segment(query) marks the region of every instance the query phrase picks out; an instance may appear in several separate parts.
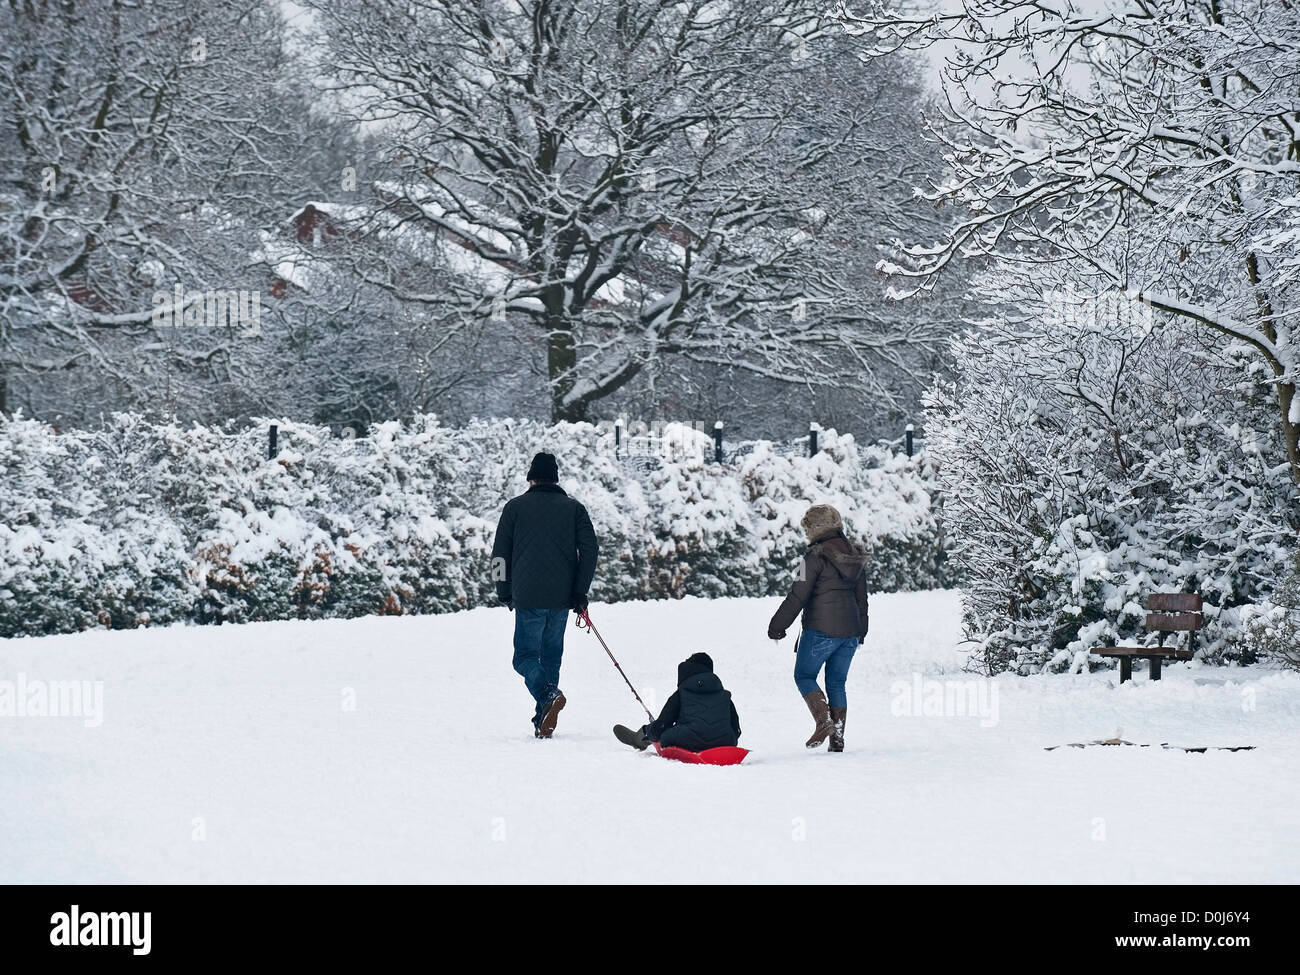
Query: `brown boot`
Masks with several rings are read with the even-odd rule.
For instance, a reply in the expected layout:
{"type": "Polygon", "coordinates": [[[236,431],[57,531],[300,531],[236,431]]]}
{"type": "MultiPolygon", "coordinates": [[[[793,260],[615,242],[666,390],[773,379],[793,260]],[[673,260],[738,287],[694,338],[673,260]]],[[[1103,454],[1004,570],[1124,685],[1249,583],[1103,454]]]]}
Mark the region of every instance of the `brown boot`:
{"type": "Polygon", "coordinates": [[[828,748],[828,752],[844,752],[844,731],[847,708],[831,706],[829,710],[834,729],[831,735],[828,748]]]}
{"type": "Polygon", "coordinates": [[[820,689],[805,695],[804,699],[810,711],[815,722],[815,726],[812,736],[806,741],[806,747],[811,748],[819,747],[832,733],[834,728],[824,693],[820,689]]]}

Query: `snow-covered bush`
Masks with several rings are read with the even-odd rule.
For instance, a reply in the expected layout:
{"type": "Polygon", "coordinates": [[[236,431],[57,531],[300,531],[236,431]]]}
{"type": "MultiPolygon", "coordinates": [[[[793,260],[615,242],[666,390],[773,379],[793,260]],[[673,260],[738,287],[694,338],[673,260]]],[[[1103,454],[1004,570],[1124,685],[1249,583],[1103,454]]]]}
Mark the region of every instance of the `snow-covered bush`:
{"type": "Polygon", "coordinates": [[[86,492],[79,472],[86,466],[82,441],[53,439],[45,426],[31,421],[15,420],[5,424],[5,436],[0,439],[0,509],[5,513],[0,523],[0,632],[7,634],[32,634],[80,629],[102,622],[94,601],[102,571],[100,533],[89,518],[100,505],[97,492],[86,492]]]}
{"type": "Polygon", "coordinates": [[[463,571],[464,542],[448,521],[452,506],[449,489],[457,474],[452,434],[431,416],[417,416],[406,425],[390,422],[375,426],[364,439],[323,440],[313,455],[329,507],[320,515],[330,523],[344,571],[336,573],[334,584],[340,609],[331,615],[354,615],[443,612],[472,605],[472,596],[463,571]]]}
{"type": "Polygon", "coordinates": [[[829,503],[841,511],[847,535],[869,545],[872,556],[868,569],[871,589],[885,591],[930,588],[942,585],[948,577],[945,546],[934,491],[934,469],[923,456],[909,458],[878,447],[859,448],[853,437],[824,429],[819,438],[820,451],[816,457],[778,453],[771,444],[759,443],[746,454],[739,474],[756,517],[757,548],[766,593],[777,593],[787,588],[806,544],[799,522],[811,503],[829,503]]]}
{"type": "Polygon", "coordinates": [[[102,536],[97,540],[105,557],[99,579],[100,621],[114,628],[186,620],[193,613],[199,591],[192,572],[191,539],[186,536],[184,521],[171,516],[163,486],[172,484],[173,458],[167,451],[161,429],[136,415],[122,414],[111,417],[102,429],[88,436],[57,438],[86,452],[85,466],[71,482],[84,491],[97,493],[97,505],[91,515],[102,536]]]}
{"type": "Polygon", "coordinates": [[[1248,645],[1256,656],[1294,670],[1300,670],[1300,550],[1296,551],[1291,562],[1291,571],[1282,581],[1268,603],[1258,608],[1245,625],[1248,645]]]}
{"type": "Polygon", "coordinates": [[[871,545],[873,588],[929,588],[949,581],[930,465],[824,431],[821,452],[814,458],[765,442],[746,444],[738,465],[715,465],[710,438],[685,426],[664,431],[662,454],[616,457],[611,433],[589,424],[478,421],[453,430],[426,416],[375,425],[362,439],[339,439],[323,427],[267,419],[239,430],[156,422],[122,413],[95,431],[58,431],[19,417],[0,422],[0,636],[187,621],[202,623],[444,612],[495,602],[490,556],[497,517],[505,501],[527,489],[525,474],[533,452],[547,449],[560,457],[561,485],[588,507],[601,544],[601,562],[591,594],[594,600],[765,595],[784,592],[805,543],[797,523],[810,503],[833,503],[843,511],[849,533],[871,545]],[[273,421],[279,429],[277,456],[267,457],[266,428],[273,421]]]}
{"type": "Polygon", "coordinates": [[[474,606],[496,601],[490,558],[496,523],[505,501],[527,490],[526,474],[533,454],[542,449],[559,457],[560,486],[586,504],[601,545],[600,566],[592,590],[592,599],[607,601],[631,598],[643,589],[646,558],[644,533],[650,506],[614,453],[611,439],[589,423],[562,423],[551,426],[528,420],[476,420],[449,432],[449,464],[453,470],[447,488],[449,525],[454,536],[462,542],[459,568],[474,606]]]}
{"type": "Polygon", "coordinates": [[[1007,278],[999,278],[1006,306],[955,344],[956,379],[934,389],[927,402],[928,446],[935,463],[954,560],[965,574],[965,621],[989,671],[1089,667],[1089,647],[1145,640],[1143,599],[1153,592],[1197,591],[1206,599],[1202,651],[1217,658],[1250,660],[1237,607],[1265,599],[1285,573],[1285,539],[1295,537],[1298,499],[1274,421],[1271,391],[1242,348],[1139,308],[1125,321],[1099,312],[1081,292],[1034,295],[1007,278]]]}

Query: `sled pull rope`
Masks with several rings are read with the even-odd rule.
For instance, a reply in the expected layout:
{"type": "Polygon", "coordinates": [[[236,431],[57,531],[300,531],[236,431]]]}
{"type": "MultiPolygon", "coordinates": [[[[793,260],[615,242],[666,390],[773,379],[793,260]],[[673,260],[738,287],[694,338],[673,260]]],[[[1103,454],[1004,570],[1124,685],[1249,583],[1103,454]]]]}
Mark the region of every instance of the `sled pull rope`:
{"type": "Polygon", "coordinates": [[[596,637],[638,702],[645,712],[649,721],[653,723],[655,719],[626,675],[621,666],[610,650],[608,646],[594,626],[590,618],[588,611],[584,610],[576,615],[575,626],[581,629],[586,629],[596,637]]]}

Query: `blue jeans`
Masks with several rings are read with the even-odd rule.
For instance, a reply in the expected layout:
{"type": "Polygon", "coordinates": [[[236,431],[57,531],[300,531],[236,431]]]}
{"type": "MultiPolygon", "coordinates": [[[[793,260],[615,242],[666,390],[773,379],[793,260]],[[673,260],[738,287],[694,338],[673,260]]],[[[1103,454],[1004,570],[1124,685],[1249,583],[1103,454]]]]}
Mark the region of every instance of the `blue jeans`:
{"type": "Polygon", "coordinates": [[[528,691],[539,705],[548,697],[551,690],[558,687],[565,628],[569,611],[565,609],[526,609],[516,608],[513,667],[524,679],[528,691]]]}
{"type": "Polygon", "coordinates": [[[847,707],[846,682],[852,660],[858,646],[858,637],[836,638],[816,630],[804,629],[800,635],[794,671],[795,682],[801,694],[805,696],[820,689],[817,680],[819,672],[825,665],[826,696],[831,707],[847,707]]]}

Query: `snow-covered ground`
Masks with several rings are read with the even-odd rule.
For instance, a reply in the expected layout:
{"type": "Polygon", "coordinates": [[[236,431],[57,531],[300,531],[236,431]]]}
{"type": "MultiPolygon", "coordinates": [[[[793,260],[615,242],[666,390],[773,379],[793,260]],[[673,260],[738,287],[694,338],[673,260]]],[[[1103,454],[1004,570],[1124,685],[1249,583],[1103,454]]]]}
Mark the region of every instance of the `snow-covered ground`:
{"type": "Polygon", "coordinates": [[[552,742],[532,739],[530,700],[510,666],[511,615],[502,608],[442,616],[109,632],[0,642],[0,681],[103,681],[103,723],[67,717],[0,716],[0,881],[9,882],[843,882],[1299,882],[1300,860],[1300,675],[1178,664],[1156,685],[1142,672],[1121,688],[1114,673],[985,681],[962,673],[957,593],[934,592],[873,597],[872,632],[851,673],[847,753],[807,752],[801,744],[811,724],[791,678],[793,633],[779,648],[763,636],[775,600],[682,601],[593,606],[593,616],[630,676],[653,705],[670,693],[676,662],[693,650],[708,650],[737,703],[751,757],[739,768],[687,766],[629,750],[611,738],[611,725],[640,721],[635,703],[592,635],[570,630],[562,683],[570,702],[552,742]],[[934,698],[946,680],[981,707],[982,716],[901,714],[934,698]],[[1044,750],[1046,746],[1115,736],[1153,746],[1044,750]],[[1252,751],[1193,754],[1157,747],[1161,744],[1257,746],[1252,751]]]}

